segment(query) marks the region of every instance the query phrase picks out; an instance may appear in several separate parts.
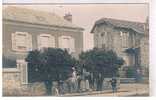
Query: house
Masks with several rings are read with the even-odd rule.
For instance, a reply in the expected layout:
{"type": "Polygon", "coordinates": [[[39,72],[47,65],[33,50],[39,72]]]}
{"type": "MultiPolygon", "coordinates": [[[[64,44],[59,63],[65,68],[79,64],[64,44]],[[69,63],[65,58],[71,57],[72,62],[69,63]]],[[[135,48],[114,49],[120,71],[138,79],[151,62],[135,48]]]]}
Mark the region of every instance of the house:
{"type": "Polygon", "coordinates": [[[144,36],[141,41],[140,45],[141,59],[141,65],[144,69],[143,72],[144,76],[147,76],[145,77],[149,76],[149,21],[148,17],[147,17],[145,25],[145,32],[144,36]]]}
{"type": "MultiPolygon", "coordinates": [[[[125,70],[128,66],[135,66],[136,68],[140,68],[140,66],[146,65],[147,69],[149,64],[148,61],[148,50],[145,51],[144,49],[148,49],[148,42],[145,44],[147,45],[142,45],[142,41],[149,41],[148,40],[148,35],[145,35],[145,23],[136,22],[121,20],[109,18],[102,18],[98,20],[97,20],[94,25],[91,31],[94,35],[94,45],[95,47],[107,50],[112,50],[116,52],[118,56],[122,57],[125,61],[125,63],[121,70],[125,70]],[[146,38],[146,40],[142,40],[145,38],[146,38]],[[147,62],[144,62],[145,61],[147,62]],[[144,64],[145,63],[147,64],[144,64]]],[[[124,77],[124,73],[122,76],[124,77]]],[[[142,70],[144,69],[143,67],[142,70]]]]}
{"type": "Polygon", "coordinates": [[[25,59],[29,51],[36,49],[41,49],[47,47],[66,49],[70,54],[77,58],[83,49],[83,31],[84,29],[72,23],[72,15],[69,13],[62,17],[59,16],[54,13],[47,12],[30,9],[14,6],[8,6],[3,9],[3,22],[2,20],[3,26],[3,82],[4,88],[7,87],[11,87],[7,85],[9,84],[10,82],[13,87],[17,87],[23,83],[25,84],[28,83],[28,74],[25,59]]]}
{"type": "MultiPolygon", "coordinates": [[[[72,15],[70,14],[66,14],[63,18],[53,13],[45,12],[41,11],[37,11],[30,9],[16,7],[12,6],[7,6],[3,11],[3,56],[8,59],[12,61],[11,64],[14,64],[12,60],[23,59],[25,58],[29,50],[30,51],[36,49],[40,49],[46,47],[51,47],[58,48],[67,49],[73,56],[78,57],[78,55],[83,49],[83,28],[77,26],[73,24],[70,20],[71,19],[72,21],[72,15]]],[[[5,62],[3,67],[9,67],[4,65],[6,64],[5,62]]]]}

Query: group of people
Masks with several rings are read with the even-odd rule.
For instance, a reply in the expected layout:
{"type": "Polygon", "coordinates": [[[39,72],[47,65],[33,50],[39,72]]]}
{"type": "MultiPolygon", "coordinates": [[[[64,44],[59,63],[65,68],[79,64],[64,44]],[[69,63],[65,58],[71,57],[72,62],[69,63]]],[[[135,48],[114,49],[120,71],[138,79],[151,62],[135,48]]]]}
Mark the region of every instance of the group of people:
{"type": "Polygon", "coordinates": [[[74,67],[73,68],[72,76],[67,80],[68,82],[69,88],[69,92],[73,92],[71,93],[76,92],[82,92],[90,90],[89,89],[89,81],[85,79],[85,76],[80,75],[82,76],[78,75],[77,74],[77,73],[74,67]]]}
{"type": "MultiPolygon", "coordinates": [[[[87,80],[84,74],[83,76],[77,75],[77,73],[74,67],[73,68],[73,69],[71,77],[67,80],[63,82],[63,80],[61,83],[58,90],[56,88],[55,93],[56,91],[57,95],[59,94],[63,94],[68,92],[69,93],[84,92],[89,91],[91,86],[90,86],[88,78],[87,80]]],[[[110,82],[112,88],[112,92],[114,93],[117,92],[117,80],[114,76],[109,82],[110,82]]],[[[88,74],[90,73],[85,73],[88,74]]]]}

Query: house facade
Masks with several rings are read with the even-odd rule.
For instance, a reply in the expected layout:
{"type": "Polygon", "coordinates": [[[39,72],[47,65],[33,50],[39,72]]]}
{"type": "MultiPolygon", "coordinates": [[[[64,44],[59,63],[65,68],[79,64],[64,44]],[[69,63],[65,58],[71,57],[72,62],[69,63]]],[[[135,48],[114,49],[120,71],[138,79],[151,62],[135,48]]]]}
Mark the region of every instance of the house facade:
{"type": "Polygon", "coordinates": [[[15,7],[6,7],[3,11],[3,56],[7,59],[11,60],[24,59],[29,51],[36,49],[41,49],[45,47],[50,47],[66,49],[70,52],[69,53],[78,58],[78,54],[83,50],[83,28],[77,26],[73,24],[69,21],[68,20],[72,16],[70,14],[66,14],[65,17],[63,18],[53,13],[38,11],[37,11],[30,9],[15,7]],[[67,20],[65,19],[64,18],[68,18],[67,20]]]}
{"type": "Polygon", "coordinates": [[[20,7],[12,6],[8,6],[3,9],[3,63],[3,82],[4,88],[9,87],[8,84],[12,85],[14,87],[20,87],[17,85],[21,85],[21,83],[28,83],[28,74],[25,59],[29,51],[36,49],[40,49],[48,47],[58,48],[65,49],[73,56],[77,58],[83,49],[83,28],[77,26],[72,23],[72,16],[71,14],[67,14],[63,17],[61,17],[53,13],[46,12],[29,9],[20,7]]]}
{"type": "Polygon", "coordinates": [[[144,68],[143,73],[145,76],[149,76],[149,20],[147,17],[145,25],[145,32],[144,36],[141,41],[140,47],[141,51],[140,49],[141,55],[141,66],[144,68]]]}
{"type": "MultiPolygon", "coordinates": [[[[123,58],[125,62],[123,68],[122,66],[121,70],[125,70],[126,67],[131,66],[135,66],[136,68],[140,68],[141,66],[146,65],[147,69],[149,67],[148,58],[148,50],[144,50],[149,48],[148,47],[149,44],[147,42],[145,45],[141,45],[144,44],[142,43],[148,41],[148,35],[145,35],[145,23],[134,22],[121,20],[114,19],[108,18],[102,18],[98,20],[97,20],[94,25],[91,31],[94,35],[94,45],[95,47],[107,50],[112,50],[116,52],[118,56],[122,57],[123,58]],[[143,61],[147,60],[146,61],[146,62],[143,61]]],[[[126,77],[124,75],[124,74],[120,76],[126,77]]],[[[140,70],[144,70],[144,68],[143,68],[140,70]]]]}

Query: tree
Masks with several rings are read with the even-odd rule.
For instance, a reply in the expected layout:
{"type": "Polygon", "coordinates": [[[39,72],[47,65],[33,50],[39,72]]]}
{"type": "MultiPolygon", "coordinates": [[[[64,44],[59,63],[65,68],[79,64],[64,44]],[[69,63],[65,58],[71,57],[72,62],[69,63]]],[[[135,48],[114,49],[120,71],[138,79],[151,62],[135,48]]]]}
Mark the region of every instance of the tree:
{"type": "Polygon", "coordinates": [[[46,48],[40,51],[38,50],[30,51],[26,59],[26,60],[28,63],[29,81],[32,82],[44,82],[46,87],[47,93],[49,96],[52,92],[51,89],[53,81],[57,81],[58,83],[59,84],[61,80],[63,81],[67,79],[70,75],[72,72],[72,68],[75,64],[76,60],[65,50],[64,50],[57,48],[46,48]]]}
{"type": "Polygon", "coordinates": [[[81,64],[83,64],[84,68],[88,71],[93,75],[93,79],[91,80],[90,81],[93,86],[94,82],[94,81],[98,83],[98,85],[97,90],[101,90],[102,88],[102,84],[104,76],[105,77],[113,77],[118,75],[118,68],[120,68],[121,64],[122,66],[124,62],[122,58],[118,57],[116,53],[112,51],[113,50],[108,51],[101,49],[95,48],[91,50],[86,52],[82,52],[79,57],[80,59],[81,64]]]}

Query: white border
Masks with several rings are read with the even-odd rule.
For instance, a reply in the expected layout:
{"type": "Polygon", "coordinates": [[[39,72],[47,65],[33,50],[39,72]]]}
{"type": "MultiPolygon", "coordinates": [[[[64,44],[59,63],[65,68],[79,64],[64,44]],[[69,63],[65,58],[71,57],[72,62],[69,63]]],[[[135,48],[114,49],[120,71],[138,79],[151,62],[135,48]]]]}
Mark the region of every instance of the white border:
{"type": "Polygon", "coordinates": [[[156,96],[156,71],[155,73],[156,69],[156,59],[155,61],[156,53],[156,43],[155,45],[156,41],[156,22],[155,24],[156,18],[156,10],[155,12],[156,8],[156,1],[154,0],[151,1],[153,2],[150,2],[150,18],[149,22],[150,32],[150,36],[149,40],[150,46],[150,77],[149,75],[150,81],[150,88],[151,96],[156,96]]]}
{"type": "MultiPolygon", "coordinates": [[[[2,55],[2,3],[0,1],[0,55],[2,55]]],[[[0,87],[2,87],[2,66],[0,68],[0,87]]],[[[2,56],[0,56],[0,65],[2,65],[2,60],[2,56]]],[[[0,88],[0,96],[2,96],[2,88],[0,88]]]]}

